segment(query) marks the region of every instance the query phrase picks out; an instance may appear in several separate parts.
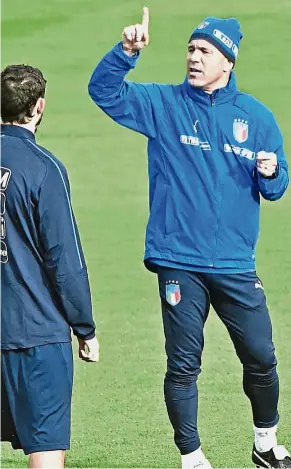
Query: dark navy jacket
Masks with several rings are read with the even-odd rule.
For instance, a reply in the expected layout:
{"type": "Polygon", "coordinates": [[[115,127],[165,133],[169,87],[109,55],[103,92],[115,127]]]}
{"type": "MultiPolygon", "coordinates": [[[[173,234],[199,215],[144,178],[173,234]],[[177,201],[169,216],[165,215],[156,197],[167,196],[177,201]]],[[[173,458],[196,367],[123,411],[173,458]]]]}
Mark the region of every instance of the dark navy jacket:
{"type": "Polygon", "coordinates": [[[234,72],[227,86],[214,92],[210,95],[200,89],[191,87],[187,80],[179,85],[169,85],[153,83],[142,84],[126,81],[125,77],[138,61],[139,54],[130,58],[123,51],[120,42],[100,61],[94,71],[89,84],[89,93],[94,102],[117,123],[148,136],[148,149],[150,216],[147,227],[145,261],[163,265],[167,262],[191,267],[217,269],[229,268],[255,270],[255,250],[259,232],[259,217],[261,197],[271,201],[279,199],[284,193],[288,185],[288,167],[283,148],[283,139],[272,112],[253,97],[237,89],[234,72]],[[256,171],[256,154],[261,151],[277,153],[278,167],[274,178],[265,178],[256,171]]]}
{"type": "Polygon", "coordinates": [[[2,313],[1,324],[1,349],[16,349],[71,340],[70,326],[77,337],[89,339],[95,336],[95,327],[92,315],[91,298],[86,267],[75,219],[71,206],[69,182],[65,167],[50,152],[35,143],[35,137],[30,131],[19,126],[1,125],[2,158],[1,163],[1,306],[2,313]]]}

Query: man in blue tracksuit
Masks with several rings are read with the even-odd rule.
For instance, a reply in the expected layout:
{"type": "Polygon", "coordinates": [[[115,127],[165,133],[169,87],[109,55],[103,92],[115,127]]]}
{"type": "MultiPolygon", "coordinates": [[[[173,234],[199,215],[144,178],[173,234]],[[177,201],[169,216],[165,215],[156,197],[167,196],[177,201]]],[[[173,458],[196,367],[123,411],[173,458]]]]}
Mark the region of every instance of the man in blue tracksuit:
{"type": "Polygon", "coordinates": [[[188,46],[186,79],[181,85],[139,84],[126,81],[125,76],[137,63],[141,50],[149,41],[149,12],[144,8],[142,23],[124,28],[122,42],[116,45],[98,64],[89,82],[89,93],[94,102],[115,121],[146,136],[148,140],[150,214],[146,235],[145,265],[158,274],[168,361],[164,387],[167,410],[174,429],[175,442],[181,452],[183,468],[211,467],[201,450],[197,426],[197,378],[199,374],[203,347],[203,329],[211,304],[227,328],[243,367],[243,386],[252,406],[254,426],[253,462],[262,467],[291,467],[290,455],[285,448],[277,445],[276,430],[279,418],[277,409],[279,389],[271,325],[263,286],[255,272],[255,250],[259,229],[260,197],[272,201],[281,198],[288,185],[287,163],[284,154],[282,136],[271,111],[251,96],[237,90],[233,67],[236,60],[242,35],[238,21],[234,19],[207,18],[192,33],[188,46]]]}
{"type": "Polygon", "coordinates": [[[76,223],[71,205],[68,176],[65,168],[59,160],[48,151],[36,143],[35,135],[44,111],[46,82],[40,70],[29,66],[15,65],[6,68],[1,74],[1,148],[2,152],[0,177],[1,185],[1,394],[1,439],[12,443],[13,448],[22,448],[29,457],[29,467],[48,468],[64,468],[65,450],[69,449],[73,368],[71,340],[71,329],[79,340],[79,357],[85,361],[98,361],[99,348],[95,333],[87,271],[76,223]]]}

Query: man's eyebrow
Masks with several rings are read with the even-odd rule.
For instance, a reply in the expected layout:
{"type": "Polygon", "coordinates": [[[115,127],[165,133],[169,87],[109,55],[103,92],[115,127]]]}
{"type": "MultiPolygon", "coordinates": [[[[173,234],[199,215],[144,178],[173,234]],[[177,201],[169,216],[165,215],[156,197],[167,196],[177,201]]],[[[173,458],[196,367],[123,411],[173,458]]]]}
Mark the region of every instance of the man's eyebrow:
{"type": "Polygon", "coordinates": [[[188,47],[188,51],[189,50],[194,48],[202,51],[203,52],[210,52],[211,50],[206,46],[195,46],[194,44],[190,44],[188,47]]]}

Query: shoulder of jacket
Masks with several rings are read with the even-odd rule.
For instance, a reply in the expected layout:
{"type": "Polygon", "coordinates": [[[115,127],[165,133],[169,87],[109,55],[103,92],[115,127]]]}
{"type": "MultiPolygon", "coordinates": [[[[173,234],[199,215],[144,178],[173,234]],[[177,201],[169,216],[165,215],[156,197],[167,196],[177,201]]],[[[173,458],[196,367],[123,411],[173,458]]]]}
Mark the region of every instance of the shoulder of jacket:
{"type": "Polygon", "coordinates": [[[29,142],[29,144],[28,144],[31,149],[45,165],[47,169],[47,171],[56,169],[62,173],[66,175],[67,173],[66,167],[64,165],[59,159],[48,150],[44,147],[34,142],[29,142]]]}
{"type": "Polygon", "coordinates": [[[152,82],[153,83],[140,83],[139,85],[143,87],[149,94],[154,94],[156,93],[164,95],[175,94],[180,94],[181,92],[181,85],[168,84],[152,82]]]}
{"type": "Polygon", "coordinates": [[[39,186],[41,186],[44,181],[50,176],[54,178],[58,176],[65,182],[66,179],[68,179],[68,176],[66,168],[62,162],[57,158],[48,150],[44,147],[40,145],[35,142],[29,141],[27,145],[44,165],[44,171],[41,176],[39,173],[39,186]]]}
{"type": "Polygon", "coordinates": [[[166,111],[170,108],[172,110],[173,105],[182,97],[182,91],[180,85],[166,84],[153,82],[155,83],[141,83],[139,84],[145,91],[148,95],[154,109],[160,113],[160,114],[166,111]]]}
{"type": "Polygon", "coordinates": [[[272,111],[265,105],[257,99],[250,94],[239,91],[235,97],[233,104],[247,113],[253,117],[256,117],[265,122],[270,122],[274,117],[272,111]]]}
{"type": "Polygon", "coordinates": [[[153,103],[156,105],[154,106],[162,110],[170,108],[172,110],[173,106],[176,106],[177,102],[181,100],[185,99],[185,95],[182,84],[172,84],[152,83],[152,87],[149,93],[153,103]]]}

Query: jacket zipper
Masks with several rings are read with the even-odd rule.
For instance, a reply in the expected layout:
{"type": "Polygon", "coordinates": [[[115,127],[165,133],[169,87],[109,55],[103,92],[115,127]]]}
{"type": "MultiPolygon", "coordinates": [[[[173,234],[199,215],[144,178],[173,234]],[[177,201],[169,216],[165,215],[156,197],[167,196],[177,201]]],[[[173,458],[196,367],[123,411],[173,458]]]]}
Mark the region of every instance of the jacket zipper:
{"type": "Polygon", "coordinates": [[[216,141],[217,136],[216,127],[216,122],[215,107],[214,109],[215,103],[215,99],[213,95],[213,94],[210,95],[211,105],[212,118],[213,124],[213,136],[216,141]]]}
{"type": "MultiPolygon", "coordinates": [[[[219,229],[221,219],[222,197],[222,187],[219,181],[219,192],[216,194],[220,196],[219,210],[218,208],[218,210],[216,227],[214,243],[215,243],[213,251],[212,258],[210,265],[210,267],[214,267],[214,263],[216,255],[219,229]]],[[[211,104],[212,120],[213,130],[212,135],[213,133],[213,138],[216,143],[217,139],[216,122],[215,102],[215,98],[212,93],[210,96],[211,104]]]]}

